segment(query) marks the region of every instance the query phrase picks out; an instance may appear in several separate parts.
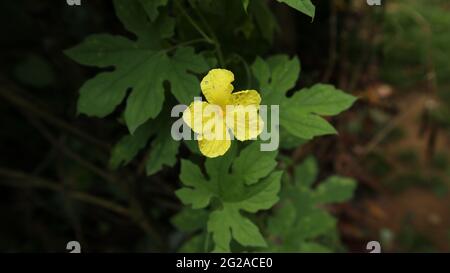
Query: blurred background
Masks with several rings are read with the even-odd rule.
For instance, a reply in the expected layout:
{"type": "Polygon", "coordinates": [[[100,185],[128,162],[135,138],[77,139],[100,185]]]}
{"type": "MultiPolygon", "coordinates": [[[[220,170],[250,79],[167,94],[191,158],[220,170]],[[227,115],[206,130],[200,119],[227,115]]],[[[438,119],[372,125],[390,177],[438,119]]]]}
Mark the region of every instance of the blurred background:
{"type": "MultiPolygon", "coordinates": [[[[275,1],[270,1],[268,9],[261,19],[249,20],[247,16],[241,16],[233,38],[250,42],[255,22],[260,20],[276,32],[263,43],[256,43],[253,51],[241,53],[250,64],[257,55],[267,56],[280,53],[299,56],[303,68],[296,89],[320,82],[328,82],[360,98],[356,104],[333,121],[340,135],[318,138],[305,145],[282,150],[282,154],[294,162],[299,162],[309,154],[315,155],[320,165],[321,175],[338,174],[353,177],[359,184],[353,201],[327,208],[338,220],[339,235],[345,252],[364,252],[367,241],[379,240],[385,252],[448,252],[450,244],[450,137],[450,2],[446,0],[399,0],[381,1],[381,6],[370,6],[363,0],[312,1],[317,6],[314,20],[275,1]]],[[[144,173],[141,161],[137,159],[126,167],[113,171],[108,166],[111,148],[127,130],[116,121],[121,117],[115,114],[104,119],[92,118],[75,114],[78,90],[85,80],[96,74],[96,69],[80,66],[64,55],[62,51],[79,43],[89,34],[104,32],[127,35],[114,13],[111,1],[83,1],[81,6],[68,6],[66,1],[0,1],[0,218],[0,252],[63,252],[68,241],[77,240],[83,245],[83,251],[115,252],[120,251],[176,251],[180,235],[169,220],[182,206],[173,193],[178,187],[179,166],[148,177],[144,173]],[[131,214],[127,206],[136,207],[131,214]]],[[[181,150],[179,156],[188,151],[181,150]]]]}

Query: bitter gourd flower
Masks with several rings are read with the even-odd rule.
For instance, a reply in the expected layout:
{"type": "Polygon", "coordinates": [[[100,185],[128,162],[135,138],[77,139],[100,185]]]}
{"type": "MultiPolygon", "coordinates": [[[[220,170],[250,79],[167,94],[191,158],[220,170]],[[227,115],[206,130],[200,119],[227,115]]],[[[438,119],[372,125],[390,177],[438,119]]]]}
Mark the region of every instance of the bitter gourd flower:
{"type": "Polygon", "coordinates": [[[242,141],[254,139],[262,132],[264,123],[259,113],[259,108],[261,100],[259,93],[255,90],[245,90],[233,93],[233,88],[234,75],[231,71],[224,69],[212,69],[208,73],[202,80],[200,85],[203,95],[207,101],[194,101],[183,113],[183,120],[194,132],[198,134],[197,138],[200,152],[204,155],[211,158],[224,155],[231,145],[231,141],[230,130],[236,139],[242,141]]]}

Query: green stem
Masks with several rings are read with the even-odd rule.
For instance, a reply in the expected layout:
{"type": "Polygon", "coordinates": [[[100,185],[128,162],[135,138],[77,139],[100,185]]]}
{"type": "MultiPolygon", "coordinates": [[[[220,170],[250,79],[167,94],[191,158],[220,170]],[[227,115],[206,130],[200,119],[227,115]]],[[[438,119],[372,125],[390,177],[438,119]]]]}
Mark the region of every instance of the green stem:
{"type": "Polygon", "coordinates": [[[218,41],[213,42],[215,43],[216,49],[217,52],[219,65],[221,68],[225,68],[225,63],[223,55],[220,44],[219,45],[218,41]]]}
{"type": "Polygon", "coordinates": [[[246,60],[240,55],[236,53],[233,53],[233,57],[234,55],[243,65],[246,73],[247,81],[247,89],[249,89],[251,87],[252,83],[252,79],[250,69],[248,64],[246,60]]]}
{"type": "Polygon", "coordinates": [[[208,252],[209,244],[209,236],[210,238],[209,233],[210,232],[206,231],[206,236],[204,246],[204,252],[206,253],[208,252]]]}
{"type": "Polygon", "coordinates": [[[214,42],[200,27],[193,19],[185,10],[180,3],[180,1],[175,1],[176,5],[178,8],[190,23],[205,40],[212,44],[214,44],[214,42]]]}
{"type": "Polygon", "coordinates": [[[194,11],[195,11],[211,37],[212,37],[212,42],[215,46],[217,54],[219,65],[224,68],[225,68],[225,63],[223,53],[221,49],[221,46],[217,37],[215,33],[210,26],[200,11],[200,9],[195,5],[193,1],[188,1],[194,11]]]}
{"type": "Polygon", "coordinates": [[[198,43],[207,42],[205,43],[210,43],[210,42],[203,38],[198,38],[200,39],[196,39],[180,43],[173,46],[169,47],[164,50],[164,52],[167,52],[178,48],[184,46],[186,46],[198,43]]]}

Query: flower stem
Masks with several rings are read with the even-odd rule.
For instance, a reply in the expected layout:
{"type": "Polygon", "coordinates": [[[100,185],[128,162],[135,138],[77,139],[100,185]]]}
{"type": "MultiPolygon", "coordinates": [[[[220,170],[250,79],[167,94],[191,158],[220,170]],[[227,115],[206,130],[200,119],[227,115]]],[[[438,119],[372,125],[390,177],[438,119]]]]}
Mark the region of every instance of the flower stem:
{"type": "Polygon", "coordinates": [[[214,44],[214,42],[201,28],[195,21],[186,11],[180,3],[180,1],[175,1],[176,5],[189,22],[205,40],[209,43],[214,44]]]}
{"type": "Polygon", "coordinates": [[[200,10],[195,4],[193,1],[188,1],[192,8],[197,14],[201,21],[205,27],[205,28],[209,33],[209,38],[210,36],[212,42],[215,46],[220,67],[225,68],[226,65],[220,43],[215,33],[210,26],[200,11],[200,10]]]}

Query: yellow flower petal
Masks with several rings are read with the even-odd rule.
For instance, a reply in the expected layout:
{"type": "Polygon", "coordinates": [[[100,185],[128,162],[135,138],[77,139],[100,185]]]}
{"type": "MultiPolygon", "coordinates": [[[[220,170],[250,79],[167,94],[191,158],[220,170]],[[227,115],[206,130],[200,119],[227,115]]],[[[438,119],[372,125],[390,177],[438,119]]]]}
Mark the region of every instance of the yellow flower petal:
{"type": "Polygon", "coordinates": [[[225,122],[222,118],[213,128],[212,132],[208,134],[204,134],[199,136],[198,145],[200,152],[204,155],[208,157],[217,157],[222,155],[227,152],[231,145],[231,138],[225,125],[225,122]]]}
{"type": "Polygon", "coordinates": [[[258,112],[258,106],[254,105],[239,105],[232,107],[228,107],[227,110],[226,121],[227,127],[231,128],[236,139],[242,141],[251,139],[255,139],[262,131],[264,127],[264,122],[258,112]]]}
{"type": "Polygon", "coordinates": [[[242,91],[236,92],[232,94],[232,99],[231,101],[233,105],[254,105],[258,106],[261,102],[261,98],[259,93],[255,90],[246,90],[242,91]]]}
{"type": "Polygon", "coordinates": [[[223,123],[223,118],[224,114],[222,109],[220,106],[207,103],[203,101],[194,101],[183,113],[183,119],[189,127],[191,127],[193,131],[199,134],[209,134],[213,130],[216,123],[220,124],[223,123]]]}
{"type": "Polygon", "coordinates": [[[233,89],[233,85],[230,83],[234,81],[234,76],[232,72],[228,70],[224,69],[213,69],[201,80],[201,88],[202,92],[209,103],[214,104],[221,106],[224,106],[230,103],[231,97],[231,93],[233,89]]]}
{"type": "Polygon", "coordinates": [[[190,127],[191,127],[194,132],[201,134],[202,132],[202,128],[203,122],[205,122],[203,119],[203,114],[204,110],[208,105],[208,103],[204,101],[194,101],[183,113],[183,119],[186,124],[190,127]]]}
{"type": "Polygon", "coordinates": [[[231,141],[230,139],[226,140],[208,140],[204,139],[198,141],[199,146],[199,150],[200,150],[202,154],[210,158],[212,158],[224,155],[231,145],[231,141]]]}

